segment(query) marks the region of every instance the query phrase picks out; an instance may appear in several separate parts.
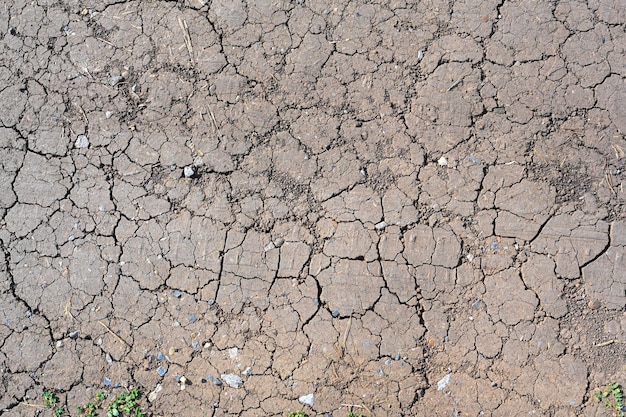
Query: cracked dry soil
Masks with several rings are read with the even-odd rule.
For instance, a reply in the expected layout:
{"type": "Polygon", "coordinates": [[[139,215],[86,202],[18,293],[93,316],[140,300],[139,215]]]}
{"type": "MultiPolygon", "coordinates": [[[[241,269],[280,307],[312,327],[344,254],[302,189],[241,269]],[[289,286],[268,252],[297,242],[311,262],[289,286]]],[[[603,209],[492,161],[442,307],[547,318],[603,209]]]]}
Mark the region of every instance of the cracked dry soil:
{"type": "Polygon", "coordinates": [[[593,401],[593,390],[610,382],[626,383],[626,217],[624,213],[626,140],[626,4],[620,0],[253,1],[233,0],[128,1],[16,0],[0,4],[0,411],[3,416],[52,415],[41,406],[43,390],[55,390],[69,411],[90,400],[98,388],[117,394],[127,386],[142,389],[144,409],[152,416],[282,416],[302,408],[311,416],[345,416],[348,404],[361,405],[371,416],[605,416],[610,414],[593,401]]]}

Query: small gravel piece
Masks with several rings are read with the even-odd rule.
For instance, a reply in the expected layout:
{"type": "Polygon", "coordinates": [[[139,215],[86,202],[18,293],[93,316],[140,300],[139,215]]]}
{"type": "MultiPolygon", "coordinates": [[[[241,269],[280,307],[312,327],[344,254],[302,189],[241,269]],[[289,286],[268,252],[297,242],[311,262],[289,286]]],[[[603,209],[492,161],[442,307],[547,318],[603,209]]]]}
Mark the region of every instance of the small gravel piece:
{"type": "Polygon", "coordinates": [[[314,401],[314,395],[315,394],[312,393],[299,397],[299,402],[304,405],[309,405],[307,406],[313,407],[314,401]]]}
{"type": "Polygon", "coordinates": [[[387,227],[387,223],[385,221],[381,221],[374,226],[376,230],[382,230],[386,228],[387,227]]]}
{"type": "Polygon", "coordinates": [[[184,166],[183,173],[186,178],[188,178],[193,177],[195,174],[195,168],[192,166],[186,166],[185,168],[184,166]]]}
{"type": "Polygon", "coordinates": [[[451,376],[451,374],[447,374],[447,375],[442,378],[442,379],[438,381],[437,386],[437,390],[439,391],[443,391],[450,382],[451,376]]]}
{"type": "Polygon", "coordinates": [[[234,388],[239,388],[239,386],[243,383],[242,379],[238,376],[234,374],[222,374],[221,376],[225,383],[231,387],[234,388]]]}
{"type": "Polygon", "coordinates": [[[164,377],[167,372],[167,368],[163,366],[159,366],[157,369],[157,372],[159,376],[164,377]]]}
{"type": "Polygon", "coordinates": [[[119,76],[113,76],[108,79],[108,83],[110,86],[114,86],[123,81],[124,79],[124,77],[117,75],[119,76]]]}
{"type": "Polygon", "coordinates": [[[88,148],[90,143],[86,135],[79,135],[76,140],[75,143],[76,148],[88,148]]]}

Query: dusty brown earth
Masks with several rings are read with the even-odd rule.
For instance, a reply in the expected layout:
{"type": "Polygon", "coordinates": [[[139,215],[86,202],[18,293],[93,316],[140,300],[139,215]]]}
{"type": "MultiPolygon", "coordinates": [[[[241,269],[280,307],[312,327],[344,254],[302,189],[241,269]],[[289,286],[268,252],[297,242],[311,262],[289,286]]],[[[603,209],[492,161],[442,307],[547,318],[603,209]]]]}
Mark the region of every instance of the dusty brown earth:
{"type": "Polygon", "coordinates": [[[611,382],[626,383],[626,219],[624,215],[626,160],[626,7],[624,0],[276,1],[214,0],[145,1],[7,0],[0,3],[0,382],[0,415],[12,416],[53,415],[43,407],[42,392],[52,389],[71,412],[102,388],[113,396],[132,386],[142,390],[142,406],[152,416],[281,416],[301,408],[311,416],[344,417],[350,408],[374,416],[610,416],[593,398],[594,390],[611,382]]]}

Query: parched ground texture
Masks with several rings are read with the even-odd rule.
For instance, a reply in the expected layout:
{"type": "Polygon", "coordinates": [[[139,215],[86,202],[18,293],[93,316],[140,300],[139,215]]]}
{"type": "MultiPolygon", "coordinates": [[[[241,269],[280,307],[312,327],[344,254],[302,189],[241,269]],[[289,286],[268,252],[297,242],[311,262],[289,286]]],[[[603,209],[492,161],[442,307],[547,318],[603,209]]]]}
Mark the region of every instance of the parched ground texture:
{"type": "Polygon", "coordinates": [[[425,0],[421,1],[227,0],[134,1],[18,0],[0,3],[0,414],[11,416],[53,415],[43,408],[42,392],[52,389],[72,412],[102,388],[114,395],[132,386],[143,391],[142,406],[153,416],[281,416],[300,408],[312,416],[346,416],[349,403],[374,416],[610,416],[593,398],[594,389],[613,381],[626,384],[626,218],[624,214],[626,161],[626,3],[621,0],[425,0]]]}

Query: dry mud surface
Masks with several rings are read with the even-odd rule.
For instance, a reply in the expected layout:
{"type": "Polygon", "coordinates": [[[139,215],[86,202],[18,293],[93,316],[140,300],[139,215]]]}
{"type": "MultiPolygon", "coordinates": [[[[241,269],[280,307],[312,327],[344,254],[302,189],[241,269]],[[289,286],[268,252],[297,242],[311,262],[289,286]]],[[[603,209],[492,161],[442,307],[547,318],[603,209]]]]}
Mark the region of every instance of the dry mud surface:
{"type": "Polygon", "coordinates": [[[11,416],[52,415],[41,407],[43,390],[52,389],[72,412],[102,388],[114,394],[129,386],[141,388],[144,408],[153,416],[281,416],[300,408],[312,416],[345,416],[351,403],[376,416],[610,416],[593,398],[594,389],[613,381],[626,383],[626,219],[624,215],[626,142],[626,4],[620,0],[283,1],[204,0],[138,1],[15,0],[0,4],[0,414],[11,416]]]}

